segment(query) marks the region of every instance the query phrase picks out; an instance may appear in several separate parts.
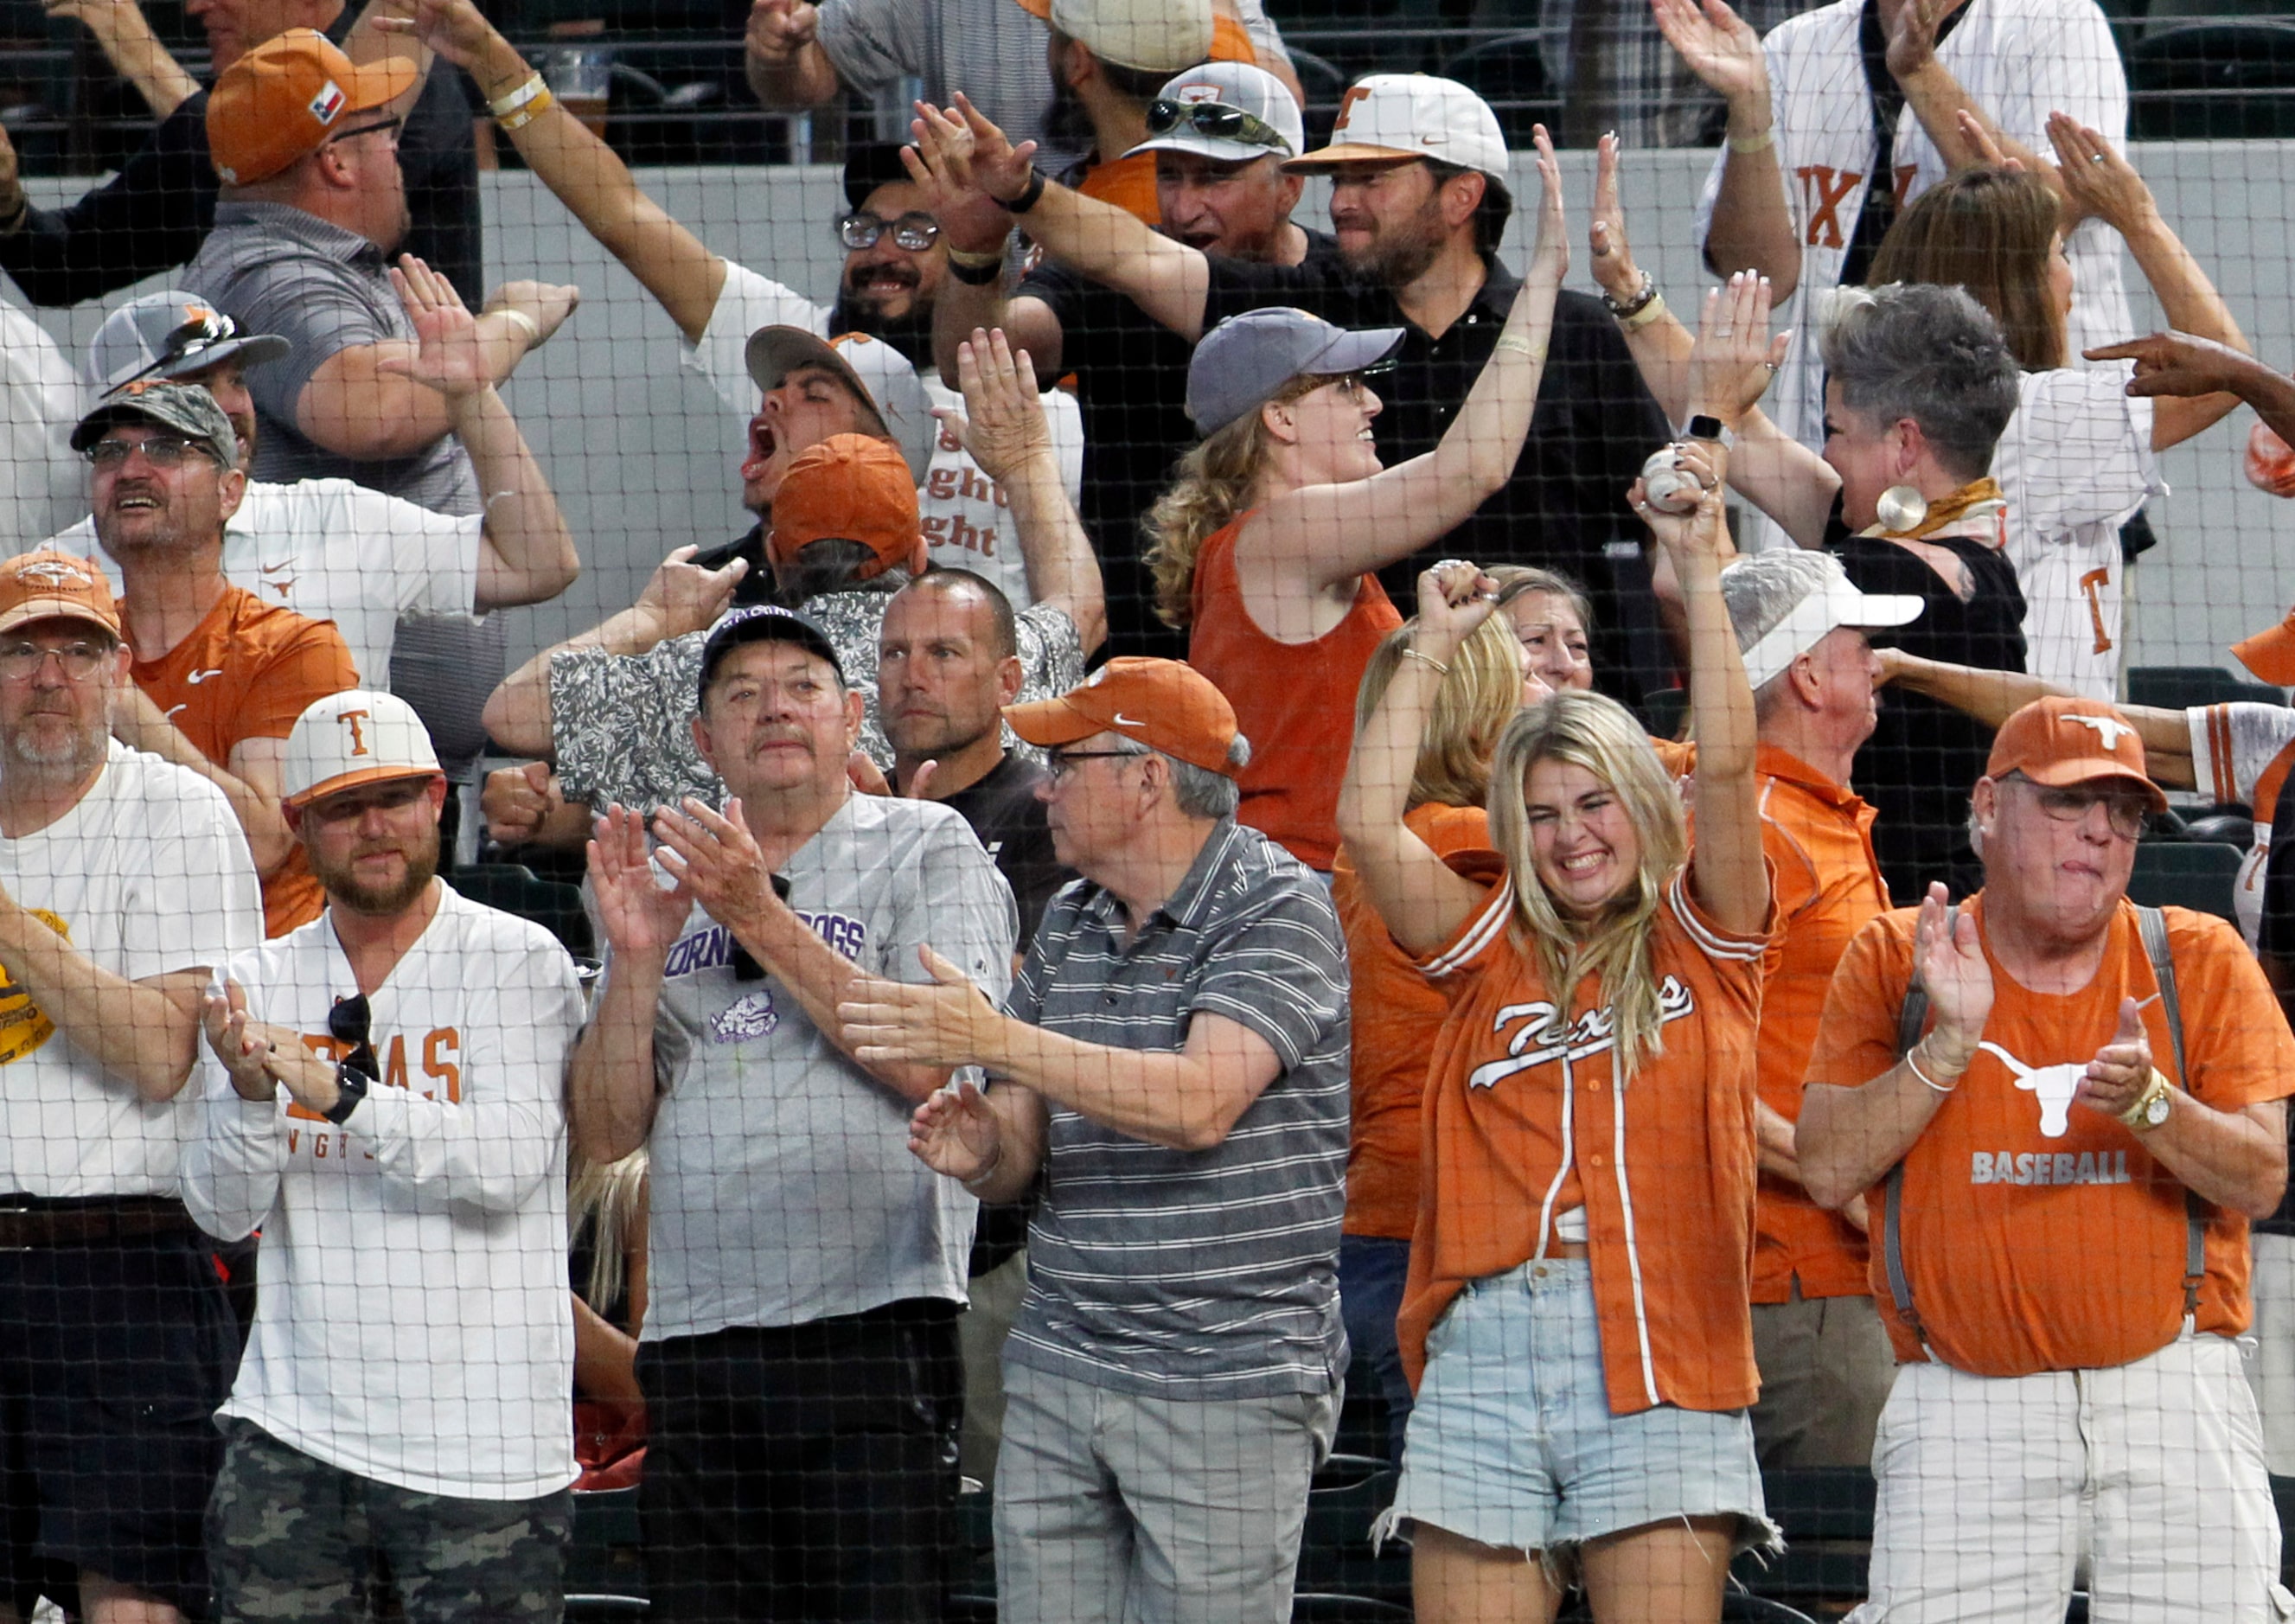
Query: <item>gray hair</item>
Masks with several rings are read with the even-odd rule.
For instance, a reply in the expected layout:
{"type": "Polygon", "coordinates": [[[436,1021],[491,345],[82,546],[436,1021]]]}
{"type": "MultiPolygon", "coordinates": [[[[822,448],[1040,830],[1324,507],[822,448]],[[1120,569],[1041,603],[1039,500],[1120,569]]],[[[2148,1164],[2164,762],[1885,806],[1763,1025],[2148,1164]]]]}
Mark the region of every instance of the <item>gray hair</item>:
{"type": "MultiPolygon", "coordinates": [[[[1833,554],[1790,547],[1738,559],[1720,573],[1720,587],[1740,650],[1749,650],[1785,619],[1801,602],[1836,581],[1846,581],[1844,567],[1833,554]]],[[[1757,720],[1767,721],[1788,688],[1790,666],[1754,690],[1757,720]]]]}
{"type": "MultiPolygon", "coordinates": [[[[1239,806],[1240,792],[1238,781],[1231,775],[1206,769],[1147,747],[1126,740],[1124,754],[1161,756],[1170,771],[1174,805],[1182,814],[1194,819],[1215,820],[1234,815],[1239,806]]],[[[1239,732],[1229,744],[1229,766],[1238,770],[1248,764],[1251,753],[1248,742],[1239,732]]]]}
{"type": "Polygon", "coordinates": [[[1836,290],[1820,339],[1821,358],[1829,379],[1841,385],[1842,404],[1883,427],[1907,417],[1918,425],[1946,470],[1966,481],[1989,472],[1997,444],[2019,401],[2018,368],[1995,319],[1962,289],[1937,285],[1893,283],[1869,290],[1846,288],[1836,290]]]}
{"type": "Polygon", "coordinates": [[[878,561],[877,553],[864,543],[845,539],[824,538],[809,543],[775,567],[774,575],[783,602],[798,608],[812,599],[831,592],[853,591],[893,592],[910,580],[905,571],[888,571],[866,580],[859,579],[859,571],[878,561]]]}

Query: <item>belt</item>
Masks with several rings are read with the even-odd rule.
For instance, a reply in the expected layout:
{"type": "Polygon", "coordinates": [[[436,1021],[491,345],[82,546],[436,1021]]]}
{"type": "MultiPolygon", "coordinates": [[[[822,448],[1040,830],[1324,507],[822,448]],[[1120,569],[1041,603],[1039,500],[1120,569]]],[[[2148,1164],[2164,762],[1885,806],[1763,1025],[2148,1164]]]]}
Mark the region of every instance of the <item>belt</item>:
{"type": "Polygon", "coordinates": [[[51,1247],[82,1246],[163,1234],[196,1234],[196,1228],[181,1201],[164,1196],[143,1196],[61,1200],[16,1195],[0,1196],[0,1251],[24,1251],[51,1247]]]}

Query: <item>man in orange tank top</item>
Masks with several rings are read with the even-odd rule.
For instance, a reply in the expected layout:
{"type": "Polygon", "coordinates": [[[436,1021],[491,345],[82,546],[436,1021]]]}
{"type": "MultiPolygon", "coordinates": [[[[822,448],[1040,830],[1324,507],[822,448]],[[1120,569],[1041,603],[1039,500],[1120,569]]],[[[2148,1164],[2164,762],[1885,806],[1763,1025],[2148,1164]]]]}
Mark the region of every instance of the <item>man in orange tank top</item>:
{"type": "Polygon", "coordinates": [[[1866,1283],[1867,1258],[1861,1203],[1848,1214],[1827,1212],[1809,1199],[1800,1180],[1794,1138],[1805,1066],[1834,971],[1854,934],[1889,907],[1872,841],[1873,809],[1849,788],[1853,760],[1876,723],[1875,677],[1879,665],[1866,631],[1909,623],[1924,607],[1919,596],[1861,593],[1834,556],[1790,548],[1742,559],[1722,573],[1721,586],[1753,688],[1759,730],[1757,764],[1763,846],[1774,871],[1774,926],[1764,959],[1762,1011],[1757,1038],[1760,1177],[1751,1295],[1753,1337],[1762,1390],[1751,1415],[1761,1463],[1771,1467],[1857,1466],[1869,1460],[1874,1426],[1894,1375],[1894,1359],[1866,1283]]]}
{"type": "Polygon", "coordinates": [[[81,420],[70,441],[92,463],[91,491],[97,540],[121,570],[124,630],[135,655],[133,688],[123,690],[113,708],[112,730],[121,741],[201,774],[224,791],[247,836],[263,886],[266,935],[279,935],[317,917],[324,899],[281,812],[281,783],[286,737],[308,704],[358,685],[355,665],[336,625],[265,604],[223,574],[224,527],[245,493],[237,442],[227,416],[203,387],[159,382],[112,397],[81,420]]]}
{"type": "Polygon", "coordinates": [[[2001,728],[1972,798],[1972,834],[1984,864],[1985,887],[1954,915],[1939,885],[1921,908],[1884,914],[1857,934],[1834,978],[1808,1070],[1797,1146],[1803,1183],[1817,1203],[1838,1210],[1862,1193],[1875,1216],[1872,1282],[1900,1364],[1873,1451],[1880,1485],[1867,1620],[2062,1618],[2082,1553],[2089,1557],[2093,1618],[2259,1621],[2287,1617],[2279,1545],[2255,1406],[2233,1340],[2250,1326],[2248,1220],[2271,1212],[2287,1181],[2283,1098],[2295,1089],[2295,1044],[2258,966],[2229,924],[2186,910],[2139,911],[2125,897],[2144,810],[2161,806],[2136,731],[2100,702],[2050,697],[2022,708],[2001,728]],[[1925,1032],[1906,1050],[1904,1003],[1915,975],[1926,999],[1925,1032]]]}

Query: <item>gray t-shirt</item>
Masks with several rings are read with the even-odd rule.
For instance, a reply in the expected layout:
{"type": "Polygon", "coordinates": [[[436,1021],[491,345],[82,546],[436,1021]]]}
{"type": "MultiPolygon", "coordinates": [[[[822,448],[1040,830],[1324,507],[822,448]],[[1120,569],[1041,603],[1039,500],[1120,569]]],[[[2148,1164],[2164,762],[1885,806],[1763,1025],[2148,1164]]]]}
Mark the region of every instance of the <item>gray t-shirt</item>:
{"type": "Polygon", "coordinates": [[[314,372],[341,350],[417,336],[388,281],[383,252],[362,236],[287,204],[224,202],[217,206],[214,227],[184,276],[184,286],[206,296],[248,331],[286,337],[291,353],[246,373],[260,429],[251,477],[281,484],[312,477],[342,477],[444,513],[466,514],[480,510],[476,478],[466,452],[449,436],[409,458],[359,461],[323,449],[297,428],[296,403],[314,372]]]}
{"type": "Polygon", "coordinates": [[[1349,976],[1342,929],[1323,883],[1295,858],[1255,830],[1225,820],[1216,827],[1181,885],[1125,947],[1115,897],[1086,879],[1066,887],[1049,907],[1008,1006],[1016,1016],[1082,1041],[1136,1049],[1180,1051],[1197,1012],[1235,1020],[1270,1043],[1285,1066],[1216,1148],[1189,1153],[1136,1139],[1062,1107],[1051,1107],[1048,1181],[1030,1236],[1029,1285],[1005,1354],[1019,1365],[1116,1391],[1186,1400],[1327,1392],[1345,1362],[1335,1285],[1349,1132],[1349,976]]]}
{"type": "MultiPolygon", "coordinates": [[[[642,1334],[648,1342],[742,1326],[787,1326],[917,1298],[963,1302],[976,1204],[957,1182],[929,1171],[906,1147],[911,1105],[836,1050],[776,977],[741,979],[732,934],[697,907],[670,953],[654,1032],[659,1106],[652,1130],[649,1303],[642,1334]]],[[[784,867],[792,905],[835,951],[870,973],[912,983],[927,980],[916,948],[927,943],[996,998],[1008,987],[1017,920],[1010,890],[959,813],[940,804],[854,794],[784,867]]]]}
{"type": "MultiPolygon", "coordinates": [[[[649,810],[693,796],[715,806],[722,803],[724,788],[702,759],[691,738],[706,632],[666,641],[641,656],[620,656],[593,647],[562,650],[551,656],[550,673],[553,743],[562,794],[601,812],[610,804],[649,810]]],[[[879,631],[889,593],[863,591],[822,594],[804,602],[802,612],[822,627],[864,709],[860,747],[888,772],[893,754],[878,723],[877,674],[879,631]]],[[[1074,624],[1064,610],[1040,603],[1018,613],[1015,626],[1024,675],[1019,699],[1027,702],[1066,694],[1083,679],[1083,655],[1074,624]]]]}

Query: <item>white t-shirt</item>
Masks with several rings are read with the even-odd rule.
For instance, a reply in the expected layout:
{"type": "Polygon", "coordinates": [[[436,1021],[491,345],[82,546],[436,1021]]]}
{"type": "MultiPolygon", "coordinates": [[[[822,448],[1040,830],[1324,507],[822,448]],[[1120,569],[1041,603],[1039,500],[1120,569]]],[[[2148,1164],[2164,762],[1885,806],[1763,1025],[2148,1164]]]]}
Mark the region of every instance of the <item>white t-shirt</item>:
{"type": "Polygon", "coordinates": [[[2055,369],[2021,375],[2019,404],[1996,448],[1992,471],[2006,500],[2005,549],[2026,600],[2027,671],[2086,698],[2114,701],[2122,658],[2123,562],[2118,528],[2151,496],[2168,494],[2152,451],[2152,402],[2125,395],[2134,363],[2119,362],[2089,370],[2055,369]]]}
{"type": "MultiPolygon", "coordinates": [[[[1033,604],[1017,535],[1003,495],[943,427],[919,495],[921,524],[933,565],[968,569],[995,582],[1017,611],[1033,604]]],[[[685,347],[684,364],[704,377],[721,398],[746,420],[755,412],[760,394],[746,366],[748,337],[765,325],[797,326],[827,337],[830,313],[789,289],[727,260],[726,282],[699,343],[685,347]]],[[[1080,407],[1066,390],[1051,389],[1041,397],[1069,502],[1079,499],[1083,442],[1080,407]]],[[[964,401],[929,369],[920,374],[931,406],[962,411],[964,401]]]]}
{"type": "MultiPolygon", "coordinates": [[[[264,937],[259,891],[246,841],[222,791],[195,773],[112,741],[104,771],[74,809],[43,830],[0,843],[0,888],[61,934],[74,950],[104,970],[134,982],[222,964],[264,937]]],[[[53,1197],[176,1194],[180,1144],[195,1130],[197,1077],[168,1103],[145,1102],[132,1084],[104,1071],[0,972],[0,1191],[53,1197]]]]}
{"type": "MultiPolygon", "coordinates": [[[[470,616],[476,609],[483,517],[445,515],[346,479],[329,477],[280,484],[249,481],[241,508],[225,525],[222,567],[227,581],[312,619],[333,620],[346,641],[363,682],[376,690],[388,687],[396,622],[404,616],[470,616]]],[[[96,558],[118,592],[122,584],[118,567],[98,547],[92,518],[84,518],[48,543],[71,554],[96,558]]]]}
{"type": "Polygon", "coordinates": [[[2234,895],[2238,923],[2251,949],[2258,939],[2274,812],[2289,770],[2295,765],[2295,708],[2243,701],[2187,709],[2195,785],[2218,803],[2244,804],[2253,812],[2255,843],[2242,862],[2234,895]]]}
{"type": "MultiPolygon", "coordinates": [[[[1823,371],[1815,334],[1824,296],[1836,287],[1864,200],[1877,143],[1858,35],[1863,0],[1836,0],[1778,25],[1762,42],[1771,84],[1776,158],[1801,253],[1797,288],[1780,324],[1790,319],[1793,343],[1763,408],[1774,420],[1812,450],[1822,445],[1823,371]]],[[[2128,101],[2124,72],[2106,20],[2093,0],[1972,0],[1936,54],[1974,102],[2010,136],[2044,156],[2051,154],[2045,123],[2051,111],[2063,110],[2118,144],[2125,140],[2128,101]]],[[[2069,354],[2135,336],[2121,280],[2119,238],[2099,220],[2079,225],[2067,244],[2076,287],[2069,354]]],[[[1908,104],[1902,112],[1892,148],[1898,182],[1907,201],[1943,178],[1948,168],[1908,104]]],[[[1728,153],[1717,154],[1697,213],[1697,241],[1707,239],[1728,153]]]]}
{"type": "MultiPolygon", "coordinates": [[[[565,1076],[584,1012],[571,959],[541,927],[468,901],[441,883],[437,914],[370,999],[372,1039],[382,1076],[339,1128],[290,1103],[241,1099],[220,1065],[205,1057],[200,1130],[184,1153],[184,1197],[202,1228],[225,1239],[262,1229],[256,1318],[231,1396],[222,1408],[333,1467],[418,1492],[494,1500],[527,1499],[566,1487],[576,1477],[571,1428],[572,1316],[567,1260],[565,1076]]],[[[258,1016],[299,1032],[313,1049],[340,1054],[326,1035],[332,1004],[359,991],[329,914],[232,961],[258,1016]]]]}
{"type": "Polygon", "coordinates": [[[75,368],[55,339],[27,313],[11,302],[0,298],[0,523],[10,554],[26,551],[88,505],[87,466],[69,446],[69,437],[81,412],[81,387],[75,368]]]}

